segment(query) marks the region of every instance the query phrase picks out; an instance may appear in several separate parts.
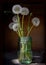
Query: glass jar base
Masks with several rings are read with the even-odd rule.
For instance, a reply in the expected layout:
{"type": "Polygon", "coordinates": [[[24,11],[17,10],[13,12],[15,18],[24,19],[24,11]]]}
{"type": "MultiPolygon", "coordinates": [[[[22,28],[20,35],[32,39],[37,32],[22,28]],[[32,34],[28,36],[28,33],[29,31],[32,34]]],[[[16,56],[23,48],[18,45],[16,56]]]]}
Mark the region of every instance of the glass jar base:
{"type": "Polygon", "coordinates": [[[27,61],[23,60],[25,61],[20,61],[21,64],[31,64],[33,62],[31,61],[25,60],[27,61]]]}

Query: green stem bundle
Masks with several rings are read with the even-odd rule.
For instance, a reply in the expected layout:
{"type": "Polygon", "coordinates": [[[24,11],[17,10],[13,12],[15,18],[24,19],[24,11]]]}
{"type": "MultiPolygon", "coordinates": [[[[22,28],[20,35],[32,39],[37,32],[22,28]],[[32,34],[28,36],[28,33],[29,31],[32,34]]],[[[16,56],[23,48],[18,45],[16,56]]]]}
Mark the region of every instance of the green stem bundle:
{"type": "MultiPolygon", "coordinates": [[[[21,37],[25,36],[24,35],[24,14],[22,17],[22,28],[20,24],[20,19],[18,14],[17,14],[19,26],[20,26],[18,30],[18,35],[21,37]]],[[[27,31],[28,29],[27,37],[29,35],[33,27],[33,25],[30,30],[30,18],[32,14],[31,12],[30,14],[28,24],[28,26],[27,31]]]]}

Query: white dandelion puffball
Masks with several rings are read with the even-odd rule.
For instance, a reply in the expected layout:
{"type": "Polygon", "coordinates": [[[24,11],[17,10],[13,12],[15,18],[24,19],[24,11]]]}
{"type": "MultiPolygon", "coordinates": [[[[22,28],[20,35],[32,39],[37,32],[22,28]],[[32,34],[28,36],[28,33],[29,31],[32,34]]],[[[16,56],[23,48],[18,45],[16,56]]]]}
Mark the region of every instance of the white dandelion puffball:
{"type": "Polygon", "coordinates": [[[16,23],[12,22],[9,24],[9,28],[12,29],[13,29],[13,25],[16,23]]]}
{"type": "Polygon", "coordinates": [[[20,14],[22,10],[22,7],[19,5],[14,5],[12,8],[12,12],[15,14],[20,14]]]}
{"type": "Polygon", "coordinates": [[[15,64],[20,64],[19,60],[17,59],[12,59],[11,62],[15,64]]]}
{"type": "Polygon", "coordinates": [[[19,26],[18,22],[17,24],[14,24],[13,27],[13,31],[18,31],[19,27],[19,26]]]}
{"type": "Polygon", "coordinates": [[[21,15],[28,15],[29,13],[29,9],[25,7],[23,7],[21,13],[21,15]]]}
{"type": "Polygon", "coordinates": [[[12,17],[12,21],[16,23],[18,23],[18,19],[16,15],[12,17]]]}
{"type": "Polygon", "coordinates": [[[39,18],[35,17],[32,19],[32,21],[33,25],[37,27],[38,25],[39,27],[40,22],[39,18]]]}

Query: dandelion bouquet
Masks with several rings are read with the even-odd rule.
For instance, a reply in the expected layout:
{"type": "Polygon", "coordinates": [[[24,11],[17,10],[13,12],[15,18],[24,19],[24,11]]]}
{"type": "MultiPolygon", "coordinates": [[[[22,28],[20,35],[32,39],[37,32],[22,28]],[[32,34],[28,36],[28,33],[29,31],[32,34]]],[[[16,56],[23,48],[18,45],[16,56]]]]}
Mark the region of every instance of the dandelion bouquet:
{"type": "Polygon", "coordinates": [[[31,22],[32,22],[32,26],[30,27],[29,23],[30,25],[30,18],[32,14],[33,13],[29,13],[29,9],[25,7],[21,7],[20,5],[14,5],[12,8],[12,12],[15,14],[12,19],[13,22],[9,24],[9,28],[12,29],[13,29],[13,31],[17,32],[17,33],[19,36],[21,41],[20,42],[20,53],[19,58],[18,58],[21,63],[28,63],[28,64],[32,62],[32,53],[30,53],[31,50],[32,38],[30,37],[29,36],[30,33],[33,28],[34,27],[35,27],[39,26],[40,22],[39,18],[35,17],[33,18],[31,22]],[[27,33],[25,37],[24,35],[24,17],[26,16],[29,15],[29,19],[27,29],[28,32],[27,33]],[[19,14],[22,15],[22,24],[20,24],[20,20],[21,22],[19,14]]]}

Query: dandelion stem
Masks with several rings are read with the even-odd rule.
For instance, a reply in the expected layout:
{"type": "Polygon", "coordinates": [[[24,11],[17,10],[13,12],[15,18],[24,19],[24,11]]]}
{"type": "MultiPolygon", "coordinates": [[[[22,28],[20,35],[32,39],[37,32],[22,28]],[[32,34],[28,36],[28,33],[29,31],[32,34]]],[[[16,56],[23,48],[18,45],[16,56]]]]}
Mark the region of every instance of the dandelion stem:
{"type": "Polygon", "coordinates": [[[32,30],[34,26],[32,24],[32,26],[27,35],[28,36],[32,30]]]}
{"type": "Polygon", "coordinates": [[[22,17],[22,37],[24,34],[23,35],[24,32],[23,27],[24,21],[23,23],[24,19],[24,14],[22,17]]]}
{"type": "Polygon", "coordinates": [[[27,29],[29,33],[30,25],[30,16],[29,16],[28,27],[27,29]]]}
{"type": "MultiPolygon", "coordinates": [[[[21,37],[21,29],[20,31],[21,25],[18,31],[19,36],[21,37]]],[[[20,25],[20,21],[19,14],[17,14],[18,20],[19,25],[20,25]]]]}
{"type": "Polygon", "coordinates": [[[32,14],[31,12],[30,14],[28,24],[28,33],[30,29],[30,18],[32,14]]]}

